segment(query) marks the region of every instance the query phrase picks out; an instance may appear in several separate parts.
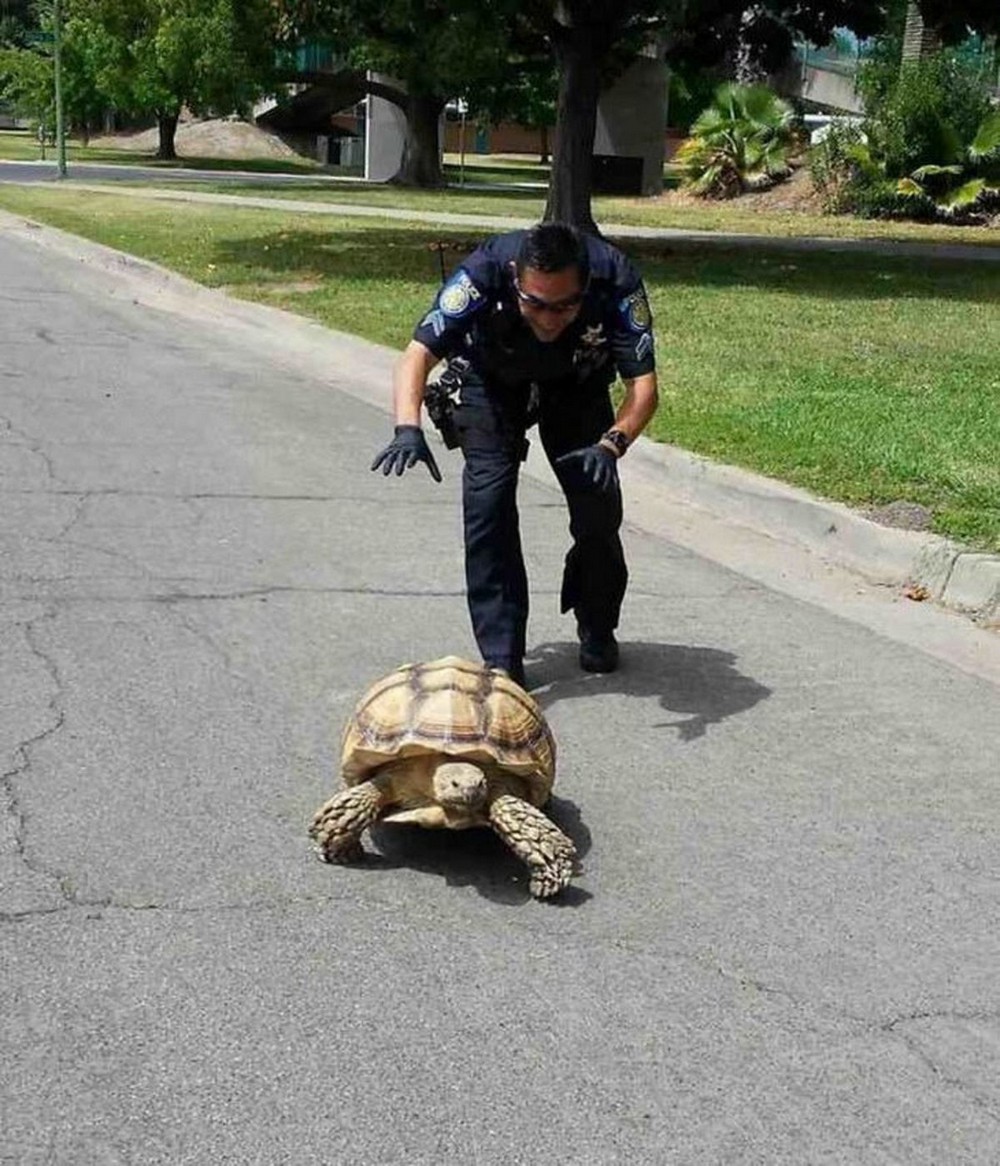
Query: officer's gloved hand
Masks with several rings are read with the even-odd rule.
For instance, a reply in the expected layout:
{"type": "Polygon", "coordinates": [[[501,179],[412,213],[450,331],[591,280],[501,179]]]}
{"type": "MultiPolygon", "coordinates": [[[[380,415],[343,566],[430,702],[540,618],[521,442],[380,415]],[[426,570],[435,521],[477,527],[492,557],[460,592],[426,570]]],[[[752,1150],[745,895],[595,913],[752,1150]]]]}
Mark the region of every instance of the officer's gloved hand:
{"type": "Polygon", "coordinates": [[[601,493],[612,493],[618,486],[617,455],[604,445],[599,443],[594,445],[572,451],[556,459],[555,465],[565,468],[575,467],[583,479],[593,486],[601,493]]]}
{"type": "Polygon", "coordinates": [[[438,482],[442,482],[442,476],[432,453],[426,442],[421,428],[416,425],[397,425],[394,431],[395,435],[392,441],[377,456],[370,467],[373,471],[381,467],[384,476],[388,476],[394,469],[397,477],[421,461],[425,463],[432,477],[438,482]]]}

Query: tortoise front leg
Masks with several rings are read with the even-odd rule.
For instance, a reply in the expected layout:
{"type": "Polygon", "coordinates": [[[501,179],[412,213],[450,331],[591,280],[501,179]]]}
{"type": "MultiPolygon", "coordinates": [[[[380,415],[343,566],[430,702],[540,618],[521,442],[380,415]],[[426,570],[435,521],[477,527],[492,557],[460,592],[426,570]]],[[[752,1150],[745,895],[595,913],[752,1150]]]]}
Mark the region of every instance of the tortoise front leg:
{"type": "Polygon", "coordinates": [[[537,898],[551,897],[567,886],[575,871],[576,850],[572,841],[544,814],[530,803],[512,795],[504,794],[495,798],[489,808],[490,825],[509,847],[530,867],[529,891],[537,898]]]}
{"type": "Polygon", "coordinates": [[[341,791],[318,809],[311,824],[309,832],[317,844],[318,853],[324,861],[342,864],[359,861],[365,856],[360,840],[362,832],[376,821],[383,807],[383,793],[376,781],[368,781],[341,791]]]}

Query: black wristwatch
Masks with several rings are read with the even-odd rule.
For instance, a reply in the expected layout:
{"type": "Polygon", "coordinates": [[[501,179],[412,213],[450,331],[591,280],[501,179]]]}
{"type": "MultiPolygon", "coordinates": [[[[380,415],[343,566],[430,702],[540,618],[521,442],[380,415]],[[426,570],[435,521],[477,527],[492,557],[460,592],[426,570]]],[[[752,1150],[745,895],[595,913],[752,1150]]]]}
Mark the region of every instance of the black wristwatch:
{"type": "Polygon", "coordinates": [[[613,428],[602,435],[600,440],[613,448],[619,458],[623,456],[629,447],[630,442],[627,436],[619,429],[613,428]]]}

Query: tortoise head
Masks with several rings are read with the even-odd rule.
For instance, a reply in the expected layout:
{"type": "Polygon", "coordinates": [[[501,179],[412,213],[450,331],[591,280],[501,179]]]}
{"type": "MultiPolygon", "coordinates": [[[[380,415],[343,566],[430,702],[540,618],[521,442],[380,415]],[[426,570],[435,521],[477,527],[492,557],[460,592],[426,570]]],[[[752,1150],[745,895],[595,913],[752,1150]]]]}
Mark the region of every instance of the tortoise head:
{"type": "Polygon", "coordinates": [[[468,811],[482,805],[486,800],[488,789],[486,775],[481,767],[468,762],[449,761],[438,764],[433,775],[433,791],[435,800],[444,807],[468,811]]]}

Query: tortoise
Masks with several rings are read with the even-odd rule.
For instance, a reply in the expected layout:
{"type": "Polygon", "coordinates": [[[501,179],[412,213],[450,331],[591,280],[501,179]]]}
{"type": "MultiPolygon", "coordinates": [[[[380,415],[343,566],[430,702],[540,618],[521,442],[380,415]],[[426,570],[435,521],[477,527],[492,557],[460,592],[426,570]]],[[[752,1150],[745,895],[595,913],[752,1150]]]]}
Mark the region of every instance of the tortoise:
{"type": "Polygon", "coordinates": [[[362,860],[361,833],[376,821],[453,829],[489,826],[530,869],[529,892],[537,898],[551,897],[564,888],[575,872],[576,849],[571,841],[542,811],[554,783],[556,746],[548,725],[535,700],[503,671],[451,655],[428,662],[405,664],[375,682],[361,698],[344,729],[341,746],[341,775],[346,787],[318,809],[309,828],[321,858],[337,864],[362,860]]]}

